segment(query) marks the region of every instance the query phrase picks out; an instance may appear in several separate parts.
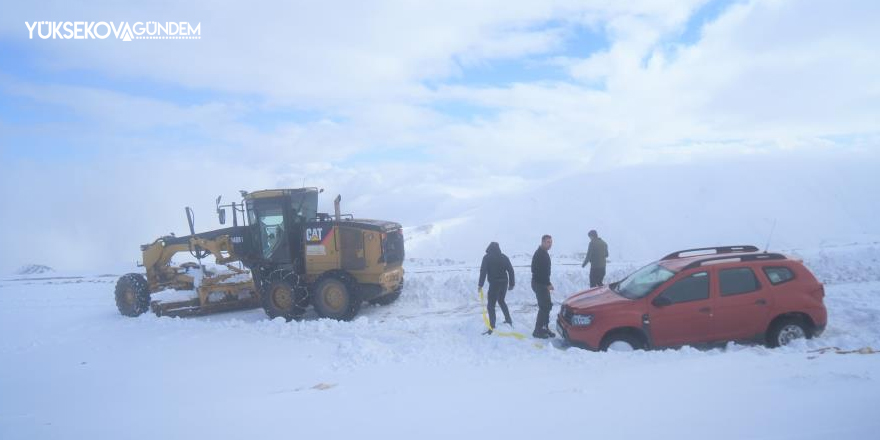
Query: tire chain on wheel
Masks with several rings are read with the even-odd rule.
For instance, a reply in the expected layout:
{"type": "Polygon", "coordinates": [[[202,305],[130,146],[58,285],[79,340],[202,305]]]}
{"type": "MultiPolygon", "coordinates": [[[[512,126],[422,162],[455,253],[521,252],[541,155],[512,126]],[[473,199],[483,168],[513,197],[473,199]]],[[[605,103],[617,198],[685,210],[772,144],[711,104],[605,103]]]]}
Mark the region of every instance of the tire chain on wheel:
{"type": "Polygon", "coordinates": [[[288,321],[301,319],[305,312],[308,305],[308,292],[300,283],[299,275],[291,271],[276,269],[267,276],[262,278],[260,292],[261,304],[264,310],[270,319],[281,317],[288,321]],[[283,282],[287,284],[291,287],[293,306],[292,310],[285,313],[275,315],[272,311],[275,307],[271,307],[272,297],[271,297],[273,285],[278,282],[283,282]]]}
{"type": "Polygon", "coordinates": [[[149,310],[150,298],[149,286],[143,275],[136,273],[129,273],[121,277],[117,282],[115,290],[115,298],[117,307],[121,314],[132,317],[138,316],[149,310]],[[124,292],[128,287],[134,291],[135,300],[135,304],[130,304],[123,298],[124,292]],[[129,305],[134,307],[129,309],[129,305]]]}

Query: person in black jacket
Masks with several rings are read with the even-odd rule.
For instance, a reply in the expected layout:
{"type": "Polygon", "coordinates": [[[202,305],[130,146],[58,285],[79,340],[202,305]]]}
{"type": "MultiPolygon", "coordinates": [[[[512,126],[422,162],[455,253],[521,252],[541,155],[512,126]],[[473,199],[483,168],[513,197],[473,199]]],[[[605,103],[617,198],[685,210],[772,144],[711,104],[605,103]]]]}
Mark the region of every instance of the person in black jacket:
{"type": "Polygon", "coordinates": [[[532,288],[536,295],[539,307],[533,337],[545,339],[556,336],[548,327],[552,305],[550,295],[554,288],[550,281],[551,267],[551,260],[548,252],[552,245],[552,237],[549,235],[544,235],[540,246],[533,255],[531,266],[532,276],[532,288]]]}
{"type": "Polygon", "coordinates": [[[484,283],[488,277],[489,284],[487,309],[491,328],[485,333],[490,334],[495,327],[496,317],[495,310],[496,300],[501,309],[505,318],[504,323],[508,324],[512,326],[512,322],[508,307],[505,301],[506,292],[513,289],[515,285],[515,279],[514,270],[508,257],[502,253],[498,242],[491,242],[487,248],[481,264],[479,283],[479,288],[483,287],[484,283]]]}

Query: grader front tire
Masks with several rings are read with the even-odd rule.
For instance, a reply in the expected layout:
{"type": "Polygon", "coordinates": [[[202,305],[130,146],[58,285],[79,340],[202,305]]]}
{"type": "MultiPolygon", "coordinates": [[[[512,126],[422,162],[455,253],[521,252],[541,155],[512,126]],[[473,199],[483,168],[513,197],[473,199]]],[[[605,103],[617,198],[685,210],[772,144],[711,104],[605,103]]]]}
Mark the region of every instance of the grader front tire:
{"type": "Polygon", "coordinates": [[[135,273],[130,273],[121,277],[117,282],[115,290],[115,296],[117,307],[120,313],[125,316],[134,317],[138,316],[149,310],[150,300],[149,286],[143,275],[135,273]]]}

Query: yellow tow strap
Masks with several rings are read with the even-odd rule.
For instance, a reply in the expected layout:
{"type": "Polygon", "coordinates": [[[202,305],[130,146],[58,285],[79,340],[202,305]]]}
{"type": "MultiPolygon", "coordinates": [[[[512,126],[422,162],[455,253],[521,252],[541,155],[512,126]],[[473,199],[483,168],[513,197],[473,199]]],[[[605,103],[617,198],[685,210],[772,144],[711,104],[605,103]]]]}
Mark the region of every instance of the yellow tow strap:
{"type": "Polygon", "coordinates": [[[484,304],[484,296],[483,289],[479,287],[479,297],[480,303],[482,307],[482,315],[484,323],[487,329],[492,331],[492,334],[504,337],[511,337],[515,338],[519,340],[523,340],[527,338],[526,336],[520,333],[514,332],[499,332],[492,328],[489,321],[487,314],[487,308],[484,304]]]}
{"type": "Polygon", "coordinates": [[[820,355],[827,353],[846,354],[861,354],[865,355],[872,354],[880,354],[880,350],[876,350],[869,346],[858,349],[850,350],[844,350],[838,347],[824,347],[819,349],[808,351],[808,353],[816,353],[816,354],[809,356],[808,359],[814,359],[820,355]]]}

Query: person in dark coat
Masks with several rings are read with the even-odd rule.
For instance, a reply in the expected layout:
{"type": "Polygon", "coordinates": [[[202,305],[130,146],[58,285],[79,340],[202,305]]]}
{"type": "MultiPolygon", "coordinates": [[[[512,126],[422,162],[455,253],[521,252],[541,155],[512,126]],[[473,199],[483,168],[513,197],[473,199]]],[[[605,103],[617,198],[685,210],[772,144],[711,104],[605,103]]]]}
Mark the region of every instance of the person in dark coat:
{"type": "Polygon", "coordinates": [[[592,288],[604,285],[604,277],[606,273],[606,262],[609,255],[607,244],[600,238],[595,230],[590,230],[588,234],[590,241],[586,257],[582,265],[583,268],[589,263],[591,267],[589,276],[590,280],[590,287],[592,288]]]}
{"type": "Polygon", "coordinates": [[[538,312],[533,337],[545,339],[556,336],[553,332],[549,330],[549,318],[552,307],[552,303],[550,295],[554,288],[550,281],[551,267],[551,260],[548,252],[552,245],[552,237],[549,235],[544,235],[540,246],[533,255],[531,266],[532,276],[532,289],[535,293],[538,304],[538,312]]]}
{"type": "Polygon", "coordinates": [[[512,326],[512,322],[508,307],[505,301],[506,292],[513,289],[515,285],[515,277],[514,270],[508,257],[502,253],[498,242],[491,242],[487,248],[481,264],[479,283],[479,288],[484,287],[484,282],[488,279],[489,284],[487,309],[489,318],[490,328],[487,333],[491,334],[496,322],[495,306],[497,302],[501,309],[505,319],[504,323],[508,324],[512,326]]]}

